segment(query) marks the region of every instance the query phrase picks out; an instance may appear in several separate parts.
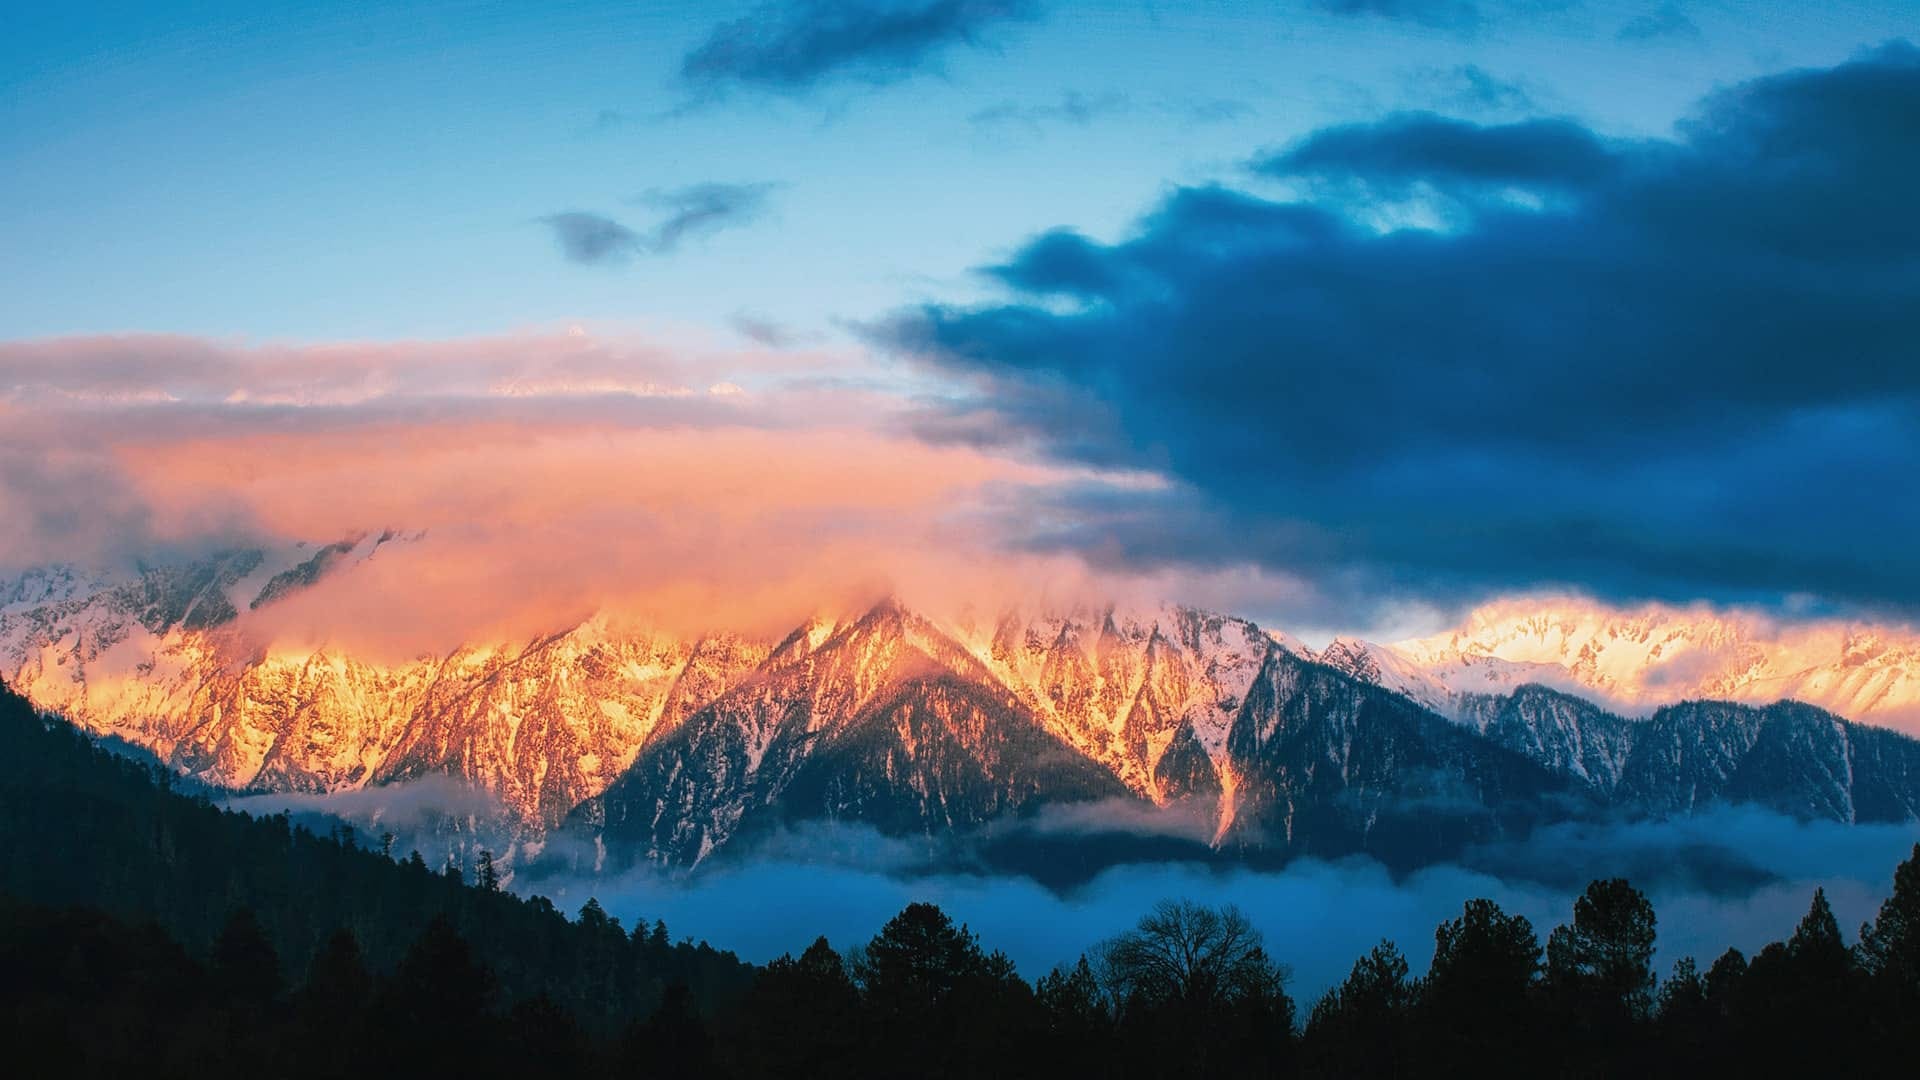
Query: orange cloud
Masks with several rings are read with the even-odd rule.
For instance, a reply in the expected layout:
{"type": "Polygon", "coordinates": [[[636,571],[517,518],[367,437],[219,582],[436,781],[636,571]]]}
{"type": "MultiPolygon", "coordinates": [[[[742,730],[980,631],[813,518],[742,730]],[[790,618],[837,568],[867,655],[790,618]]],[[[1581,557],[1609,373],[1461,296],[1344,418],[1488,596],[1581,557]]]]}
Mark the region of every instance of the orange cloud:
{"type": "Polygon", "coordinates": [[[1076,559],[1006,551],[1006,517],[1032,491],[1089,477],[963,445],[929,443],[911,434],[913,404],[856,356],[840,368],[874,376],[856,384],[819,382],[815,358],[789,368],[764,353],[678,353],[569,335],[478,342],[242,349],[183,339],[93,339],[0,347],[0,406],[31,421],[10,426],[0,445],[29,466],[33,482],[0,483],[0,492],[67,521],[58,531],[25,525],[2,561],[96,557],[239,542],[332,539],[387,527],[419,535],[242,620],[254,643],[338,644],[391,659],[477,640],[523,640],[607,611],[686,633],[719,628],[779,634],[826,606],[856,607],[889,592],[948,609],[1106,591],[1076,559]],[[76,512],[51,493],[79,489],[89,504],[76,512]]]}
{"type": "Polygon", "coordinates": [[[802,371],[833,361],[827,355],[718,347],[697,331],[664,328],[652,339],[627,334],[607,339],[575,326],[565,332],[437,341],[236,344],[176,335],[105,335],[0,343],[0,396],[41,404],[133,404],[209,402],[258,405],[339,406],[389,399],[484,395],[531,396],[622,394],[637,396],[690,396],[708,391],[714,382],[706,373],[722,368],[735,378],[802,371]]]}
{"type": "Polygon", "coordinates": [[[383,423],[352,430],[134,444],[121,448],[122,467],[165,526],[189,531],[204,512],[198,503],[211,492],[276,536],[329,539],[359,529],[390,525],[427,534],[415,543],[387,548],[350,576],[269,611],[276,631],[382,637],[442,648],[480,633],[520,635],[564,627],[603,607],[645,612],[686,629],[751,623],[786,629],[830,597],[892,589],[919,564],[979,551],[990,542],[967,517],[984,490],[1046,481],[1045,471],[963,449],[933,447],[898,436],[859,430],[768,430],[731,426],[631,430],[610,426],[540,426],[529,422],[383,423]]]}

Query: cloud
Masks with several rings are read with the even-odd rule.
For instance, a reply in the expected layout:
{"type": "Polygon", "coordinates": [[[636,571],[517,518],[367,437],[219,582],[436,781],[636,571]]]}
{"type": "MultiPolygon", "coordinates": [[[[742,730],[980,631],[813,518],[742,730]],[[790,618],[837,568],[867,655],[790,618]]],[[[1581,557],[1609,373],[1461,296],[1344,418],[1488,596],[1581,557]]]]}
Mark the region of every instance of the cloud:
{"type": "MultiPolygon", "coordinates": [[[[109,561],[164,554],[164,547],[154,536],[148,508],[131,494],[121,473],[85,450],[68,450],[11,442],[0,444],[0,549],[17,570],[38,562],[76,558],[109,561]]],[[[26,426],[26,420],[0,408],[0,426],[26,426]]]]}
{"type": "Polygon", "coordinates": [[[639,233],[604,215],[582,211],[568,211],[544,216],[538,220],[550,228],[561,251],[571,261],[584,264],[600,264],[620,262],[648,250],[643,238],[639,233]]]}
{"type": "Polygon", "coordinates": [[[677,935],[693,935],[761,962],[802,949],[822,933],[839,949],[863,943],[908,902],[930,900],[980,934],[984,947],[1004,949],[1027,978],[1034,978],[1133,924],[1159,900],[1175,896],[1242,906],[1264,934],[1270,952],[1296,973],[1289,990],[1303,1005],[1345,976],[1353,961],[1383,936],[1399,942],[1418,973],[1430,962],[1434,928],[1471,898],[1486,897],[1530,919],[1543,943],[1553,926],[1570,921],[1573,899],[1591,878],[1626,873],[1652,897],[1659,919],[1657,964],[1662,973],[1683,954],[1707,962],[1731,945],[1750,953],[1768,941],[1784,939],[1807,908],[1814,886],[1824,886],[1848,937],[1887,894],[1893,869],[1920,836],[1913,828],[1804,824],[1764,813],[1728,810],[1672,825],[1631,825],[1578,838],[1584,847],[1555,849],[1565,837],[1546,836],[1500,866],[1442,865],[1399,876],[1362,857],[1331,863],[1307,859],[1274,871],[1170,862],[1117,865],[1072,890],[1052,891],[1025,877],[919,872],[909,854],[863,830],[841,830],[835,840],[814,829],[791,851],[769,850],[684,879],[640,871],[616,879],[534,880],[516,886],[551,896],[565,909],[578,908],[591,894],[626,922],[663,918],[677,935]],[[1745,875],[1705,883],[1689,868],[1693,860],[1744,868],[1745,875]],[[1592,857],[1578,866],[1568,863],[1568,851],[1592,857]]]}
{"type": "Polygon", "coordinates": [[[640,232],[604,215],[581,211],[570,211],[545,216],[537,220],[549,227],[566,259],[583,264],[607,264],[624,262],[636,256],[671,254],[685,241],[751,222],[764,212],[770,195],[779,185],[764,182],[743,184],[710,182],[672,189],[656,189],[641,196],[636,202],[660,211],[661,216],[650,229],[640,232]]]}
{"type": "Polygon", "coordinates": [[[241,618],[243,640],[297,649],[331,644],[375,662],[402,660],[472,642],[512,642],[571,627],[601,611],[671,634],[721,629],[778,636],[823,608],[872,602],[890,591],[929,607],[1036,593],[1086,573],[1076,558],[1003,552],[994,525],[1033,486],[1086,481],[1086,472],[919,438],[911,429],[917,403],[889,390],[863,355],[716,346],[697,336],[602,335],[576,327],[564,333],[435,342],[251,345],[145,335],[0,344],[0,569],[22,570],[53,561],[95,565],[198,555],[237,545],[280,545],[392,528],[419,535],[241,618]]]}
{"type": "Polygon", "coordinates": [[[1028,517],[1027,542],[1128,568],[1256,565],[1315,582],[1336,625],[1411,597],[1445,605],[1513,589],[1570,586],[1603,596],[1774,603],[1799,593],[1857,605],[1920,609],[1919,505],[1899,495],[1920,485],[1920,366],[1909,362],[1920,330],[1920,227],[1909,212],[1909,179],[1920,166],[1920,48],[1895,42],[1832,69],[1794,71],[1739,85],[1705,99],[1672,140],[1623,141],[1557,119],[1484,126],[1420,113],[1325,129],[1255,160],[1255,171],[1297,194],[1274,199],[1216,186],[1178,189],[1115,243],[1061,228],[1036,237],[988,274],[1011,294],[1002,304],[917,307],[872,330],[876,337],[967,384],[926,432],[972,445],[1039,447],[1064,461],[1161,472],[1171,483],[1156,491],[1057,491],[1056,514],[1028,517]]]}
{"type": "Polygon", "coordinates": [[[1468,0],[1311,0],[1313,6],[1332,14],[1351,17],[1368,17],[1408,23],[1426,28],[1468,33],[1478,30],[1485,19],[1479,5],[1468,0]]]}
{"type": "Polygon", "coordinates": [[[1408,73],[1405,79],[1408,91],[1415,97],[1435,107],[1476,115],[1527,113],[1535,107],[1535,94],[1525,83],[1496,77],[1476,64],[1464,64],[1446,68],[1429,67],[1416,69],[1408,73]]]}
{"type": "Polygon", "coordinates": [[[512,820],[501,801],[484,790],[449,776],[434,775],[370,788],[323,793],[307,792],[275,792],[230,796],[221,800],[224,807],[258,816],[283,812],[312,814],[339,818],[371,833],[388,830],[412,839],[410,834],[431,835],[434,829],[450,821],[475,818],[502,827],[512,820]]]}
{"type": "Polygon", "coordinates": [[[1135,108],[1133,100],[1126,94],[1111,92],[1090,95],[1077,91],[1066,91],[1058,102],[1042,104],[1027,104],[1005,102],[976,111],[968,117],[969,123],[981,127],[993,127],[1011,124],[1037,128],[1054,123],[1085,127],[1101,117],[1129,112],[1135,108]]]}
{"type": "Polygon", "coordinates": [[[1063,93],[1057,102],[1036,103],[1004,102],[976,111],[968,117],[969,123],[980,129],[1019,127],[1035,132],[1054,125],[1086,127],[1101,119],[1113,116],[1147,114],[1160,115],[1188,125],[1222,122],[1240,118],[1252,112],[1251,106],[1241,101],[1222,98],[1160,98],[1145,102],[1121,92],[1088,93],[1070,90],[1063,93]]]}
{"type": "Polygon", "coordinates": [[[1044,806],[1028,821],[1020,822],[1020,829],[1041,836],[1098,836],[1117,835],[1143,839],[1165,838],[1188,841],[1196,845],[1208,845],[1218,833],[1218,808],[1200,799],[1161,806],[1133,799],[1070,803],[1044,806]]]}
{"type": "MultiPolygon", "coordinates": [[[[1289,990],[1304,1005],[1344,977],[1354,960],[1384,936],[1400,944],[1418,975],[1430,961],[1434,928],[1472,898],[1486,897],[1530,919],[1543,945],[1552,927],[1570,921],[1573,898],[1594,878],[1625,876],[1653,899],[1658,917],[1658,971],[1689,954],[1706,963],[1730,946],[1749,953],[1791,933],[1817,886],[1825,888],[1846,936],[1876,913],[1896,867],[1920,840],[1920,827],[1803,822],[1753,807],[1715,807],[1683,820],[1552,826],[1527,838],[1469,852],[1463,860],[1396,874],[1368,858],[1300,859],[1278,868],[1255,868],[1223,858],[1208,864],[1174,859],[1119,862],[1067,887],[1049,887],[1027,875],[938,869],[968,862],[962,850],[929,851],[926,838],[890,838],[862,825],[804,821],[769,837],[753,850],[711,862],[693,875],[645,868],[613,876],[559,876],[546,872],[569,859],[526,862],[526,856],[573,842],[561,833],[529,848],[515,841],[489,798],[445,777],[325,795],[280,794],[236,797],[230,804],[255,813],[286,811],[344,817],[370,837],[394,831],[396,853],[418,847],[437,865],[448,855],[488,848],[502,856],[514,891],[548,896],[570,912],[594,897],[628,926],[663,918],[677,937],[691,935],[759,963],[803,949],[822,933],[839,949],[863,943],[908,902],[931,900],[981,935],[983,946],[1005,950],[1030,980],[1128,927],[1166,897],[1242,906],[1264,934],[1270,952],[1295,971],[1289,990]]],[[[1202,827],[1179,810],[1097,804],[1050,808],[1032,827],[1065,839],[1119,834],[1190,838],[1202,827]]]]}
{"type": "Polygon", "coordinates": [[[572,397],[614,394],[637,397],[688,397],[715,369],[759,376],[790,368],[794,358],[716,348],[704,342],[682,343],[671,338],[602,337],[575,326],[562,333],[430,341],[244,344],[178,335],[104,335],[0,343],[0,403],[13,402],[26,420],[42,414],[176,416],[193,409],[218,406],[229,416],[255,416],[270,406],[302,408],[308,418],[352,415],[323,408],[409,404],[438,399],[473,401],[541,395],[572,397]]]}
{"type": "Polygon", "coordinates": [[[749,340],[769,348],[785,348],[795,343],[797,338],[790,329],[776,321],[753,313],[741,312],[729,318],[729,325],[738,333],[749,340]]]}
{"type": "Polygon", "coordinates": [[[641,197],[642,203],[662,211],[663,216],[645,237],[645,250],[655,253],[667,253],[676,250],[682,241],[753,221],[764,212],[770,195],[779,185],[765,182],[740,184],[708,182],[680,188],[651,191],[641,197]]]}
{"type": "Polygon", "coordinates": [[[1676,41],[1699,44],[1703,37],[1701,30],[1684,12],[1678,4],[1669,2],[1661,5],[1651,12],[1634,17],[1622,25],[1615,36],[1619,41],[1633,43],[1646,43],[1662,41],[1676,41]]]}
{"type": "Polygon", "coordinates": [[[1589,130],[1569,120],[1537,119],[1488,127],[1427,113],[1402,113],[1378,122],[1323,128],[1284,151],[1260,157],[1254,164],[1256,171],[1279,178],[1352,180],[1401,188],[1417,182],[1455,188],[1461,185],[1587,190],[1618,165],[1615,152],[1589,130]]]}
{"type": "Polygon", "coordinates": [[[1036,17],[1037,5],[1020,0],[861,0],[845,3],[822,0],[788,0],[764,5],[740,19],[719,25],[681,61],[681,78],[698,91],[710,94],[740,87],[791,95],[801,94],[829,81],[846,80],[878,86],[901,81],[926,69],[941,53],[957,47],[984,48],[988,33],[1002,25],[1036,17]]]}

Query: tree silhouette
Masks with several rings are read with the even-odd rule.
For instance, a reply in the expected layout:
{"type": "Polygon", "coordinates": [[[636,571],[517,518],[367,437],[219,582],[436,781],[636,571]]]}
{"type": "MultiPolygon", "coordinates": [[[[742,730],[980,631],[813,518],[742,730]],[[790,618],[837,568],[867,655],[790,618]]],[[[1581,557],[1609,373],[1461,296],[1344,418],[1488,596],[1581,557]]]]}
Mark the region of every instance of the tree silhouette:
{"type": "Polygon", "coordinates": [[[1716,1064],[1714,1047],[1727,1033],[1710,1000],[1707,979],[1701,975],[1693,958],[1689,956],[1676,961],[1670,975],[1659,987],[1655,1009],[1660,1056],[1670,1067],[1687,1071],[1706,1071],[1716,1064]]]}
{"type": "Polygon", "coordinates": [[[1093,1076],[1116,1069],[1116,1060],[1111,1053],[1115,1035],[1114,1003],[1084,955],[1070,967],[1058,967],[1035,983],[1035,998],[1045,1018],[1045,1037],[1041,1042],[1041,1059],[1036,1062],[1036,1072],[1055,1074],[1077,1070],[1093,1076]],[[1087,1049],[1098,1055],[1091,1059],[1083,1056],[1087,1049]]]}
{"type": "MultiPolygon", "coordinates": [[[[1205,1072],[1222,1059],[1283,1060],[1289,1051],[1294,1008],[1284,989],[1287,971],[1267,957],[1261,936],[1243,911],[1231,905],[1216,908],[1185,901],[1166,901],[1157,905],[1132,929],[1094,948],[1090,970],[1121,1026],[1136,1036],[1135,1060],[1151,1061],[1157,1069],[1205,1072]]],[[[1067,986],[1053,988],[1056,1002],[1067,986]]]]}
{"type": "Polygon", "coordinates": [[[1632,1019],[1643,1019],[1649,1012],[1655,979],[1651,964],[1656,935],[1655,912],[1646,897],[1622,878],[1592,882],[1574,905],[1574,923],[1554,929],[1547,948],[1549,978],[1603,1009],[1615,1010],[1632,1019]]]}
{"type": "Polygon", "coordinates": [[[1041,1023],[1029,989],[1018,977],[1004,953],[983,953],[975,936],[964,926],[958,926],[934,904],[913,903],[889,921],[865,947],[850,957],[849,966],[880,1036],[877,1048],[882,1060],[920,1060],[932,1075],[975,1075],[991,1061],[1002,1058],[1041,1023]]]}
{"type": "Polygon", "coordinates": [[[1548,939],[1546,971],[1554,1022],[1565,1035],[1556,1041],[1562,1062],[1570,1069],[1579,1065],[1615,1073],[1644,1069],[1645,1032],[1641,1030],[1650,1015],[1655,978],[1651,962],[1655,944],[1655,912],[1646,897],[1622,878],[1593,881],[1575,902],[1573,923],[1557,927],[1548,939]]]}
{"type": "Polygon", "coordinates": [[[1888,976],[1896,983],[1920,987],[1920,843],[1916,843],[1911,855],[1895,869],[1892,894],[1883,902],[1874,921],[1862,925],[1859,950],[1863,967],[1875,976],[1888,976]]]}
{"type": "Polygon", "coordinates": [[[485,1036],[490,1030],[495,988],[493,975],[473,954],[471,947],[445,916],[439,916],[430,922],[383,987],[376,1013],[379,1028],[377,1041],[386,1060],[395,1063],[396,1075],[433,1070],[480,1068],[493,1057],[497,1046],[485,1036]],[[445,1037],[463,1032],[457,1040],[445,1037]]]}
{"type": "Polygon", "coordinates": [[[1724,1025],[1742,1012],[1744,1004],[1742,1000],[1749,961],[1738,948],[1729,948],[1711,965],[1704,979],[1704,987],[1708,1006],[1717,1023],[1724,1025]]]}
{"type": "Polygon", "coordinates": [[[705,1023],[696,1010],[687,984],[677,982],[668,987],[659,1006],[648,1016],[631,1026],[623,1039],[622,1055],[628,1075],[694,1077],[710,1075],[714,1070],[713,1043],[705,1023]]]}
{"type": "Polygon", "coordinates": [[[1360,959],[1344,982],[1323,996],[1310,1012],[1306,1037],[1309,1064],[1330,1076],[1350,1071],[1352,1075],[1399,1076],[1408,1068],[1408,1029],[1414,997],[1407,961],[1392,941],[1382,941],[1360,959]]]}
{"type": "Polygon", "coordinates": [[[1435,933],[1435,952],[1428,976],[1420,986],[1417,1018],[1428,1054],[1442,1072],[1471,1069],[1499,1071],[1498,1061],[1510,1060],[1534,1024],[1534,993],[1543,954],[1532,924],[1525,916],[1507,914],[1490,899],[1467,900],[1460,918],[1441,923],[1435,933]]]}
{"type": "Polygon", "coordinates": [[[1831,1045],[1815,1045],[1804,1037],[1808,1031],[1822,1031],[1836,1036],[1854,1026],[1860,1006],[1856,993],[1857,972],[1852,951],[1846,947],[1823,889],[1816,889],[1808,911],[1786,942],[1766,945],[1749,965],[1743,989],[1743,1039],[1759,1063],[1793,1072],[1853,1067],[1852,1054],[1859,1048],[1843,1038],[1831,1038],[1831,1045]]]}
{"type": "Polygon", "coordinates": [[[1852,970],[1853,958],[1843,940],[1836,920],[1823,888],[1816,887],[1808,912],[1797,926],[1787,943],[1788,951],[1808,974],[1816,973],[1842,980],[1852,970]]]}
{"type": "Polygon", "coordinates": [[[281,973],[278,957],[251,909],[243,907],[232,912],[215,942],[211,958],[211,973],[216,992],[223,1001],[256,1009],[268,1008],[279,996],[281,988],[281,973]]]}
{"type": "Polygon", "coordinates": [[[957,926],[936,905],[915,902],[891,919],[851,963],[855,975],[866,993],[903,1009],[931,1009],[947,999],[967,980],[988,977],[988,965],[975,937],[963,926],[957,926]]]}
{"type": "Polygon", "coordinates": [[[343,928],[330,935],[312,958],[304,985],[296,996],[300,1017],[298,1071],[303,1075],[316,1077],[349,1075],[360,1064],[365,1047],[367,1011],[373,991],[373,978],[367,970],[356,936],[343,928]]]}
{"type": "Polygon", "coordinates": [[[553,1078],[560,1080],[588,1075],[590,1059],[587,1038],[573,1014],[543,994],[515,1004],[506,1017],[502,1057],[495,1063],[495,1074],[500,1076],[553,1078]]]}
{"type": "Polygon", "coordinates": [[[313,957],[302,992],[303,1006],[325,1017],[339,1017],[362,1010],[371,994],[372,979],[366,968],[357,939],[350,931],[340,928],[329,936],[313,957]]]}
{"type": "Polygon", "coordinates": [[[840,955],[821,936],[797,960],[789,954],[772,961],[759,976],[744,1003],[745,1023],[740,1038],[742,1060],[752,1071],[760,1075],[805,1077],[846,1074],[852,1069],[858,1047],[859,995],[840,955]]]}
{"type": "Polygon", "coordinates": [[[1260,934],[1241,910],[1231,905],[1215,909],[1188,901],[1162,901],[1132,929],[1107,943],[1100,953],[1105,975],[1115,997],[1123,1001],[1142,1000],[1153,1003],[1176,1003],[1195,1011],[1212,1008],[1245,995],[1268,993],[1285,977],[1266,957],[1260,934]]]}
{"type": "Polygon", "coordinates": [[[1888,1048],[1890,1054],[1920,1061],[1920,1025],[1913,1021],[1920,1013],[1920,844],[1916,844],[1910,857],[1895,869],[1892,894],[1882,903],[1874,920],[1861,927],[1858,960],[1871,989],[1872,1031],[1875,1042],[1888,1048]]]}

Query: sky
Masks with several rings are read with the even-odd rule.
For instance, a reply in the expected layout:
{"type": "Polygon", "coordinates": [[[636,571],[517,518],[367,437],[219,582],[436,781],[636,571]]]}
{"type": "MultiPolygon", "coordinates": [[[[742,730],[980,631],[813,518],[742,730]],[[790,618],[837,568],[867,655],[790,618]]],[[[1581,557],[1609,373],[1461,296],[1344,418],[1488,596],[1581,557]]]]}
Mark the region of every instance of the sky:
{"type": "Polygon", "coordinates": [[[779,625],[830,595],[907,591],[944,598],[1161,592],[1289,627],[1421,632],[1487,598],[1540,589],[1913,622],[1920,599],[1920,236],[1910,194],[1920,157],[1920,25],[1908,0],[1797,4],[1727,0],[1347,0],[1048,3],[1043,0],[778,0],[743,4],[77,4],[7,9],[0,29],[0,566],[149,557],[266,536],[324,542],[362,528],[424,530],[420,559],[304,610],[331,633],[377,626],[394,648],[439,647],[479,629],[521,633],[616,602],[665,617],[779,625]]]}

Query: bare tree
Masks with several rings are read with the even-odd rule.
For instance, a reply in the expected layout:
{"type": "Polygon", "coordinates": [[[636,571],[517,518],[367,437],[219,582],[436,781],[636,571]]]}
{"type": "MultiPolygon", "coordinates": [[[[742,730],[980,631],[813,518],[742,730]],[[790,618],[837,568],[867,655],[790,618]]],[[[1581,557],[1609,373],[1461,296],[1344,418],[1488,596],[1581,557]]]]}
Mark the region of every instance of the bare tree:
{"type": "Polygon", "coordinates": [[[1163,901],[1134,928],[1103,944],[1095,952],[1103,987],[1115,1005],[1131,1001],[1206,1006],[1279,994],[1288,972],[1270,960],[1262,947],[1262,937],[1242,911],[1231,904],[1217,909],[1186,901],[1163,901]]]}

